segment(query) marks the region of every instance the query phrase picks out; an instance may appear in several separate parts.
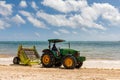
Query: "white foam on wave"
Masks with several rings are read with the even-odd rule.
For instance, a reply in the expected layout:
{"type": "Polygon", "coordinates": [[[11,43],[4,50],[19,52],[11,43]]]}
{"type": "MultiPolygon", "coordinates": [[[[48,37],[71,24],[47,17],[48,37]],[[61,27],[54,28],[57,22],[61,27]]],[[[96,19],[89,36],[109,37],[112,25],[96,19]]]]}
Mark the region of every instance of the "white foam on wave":
{"type": "Polygon", "coordinates": [[[9,65],[14,63],[12,63],[13,61],[13,57],[8,57],[10,58],[0,58],[0,65],[9,65]]]}
{"type": "Polygon", "coordinates": [[[82,67],[85,68],[95,68],[108,69],[120,69],[120,60],[88,60],[84,62],[82,67]]]}
{"type": "MultiPolygon", "coordinates": [[[[82,68],[93,68],[106,69],[120,69],[120,60],[85,60],[87,61],[83,62],[83,64],[82,68]]],[[[0,65],[8,65],[13,64],[13,57],[8,57],[10,58],[0,58],[0,65]]]]}

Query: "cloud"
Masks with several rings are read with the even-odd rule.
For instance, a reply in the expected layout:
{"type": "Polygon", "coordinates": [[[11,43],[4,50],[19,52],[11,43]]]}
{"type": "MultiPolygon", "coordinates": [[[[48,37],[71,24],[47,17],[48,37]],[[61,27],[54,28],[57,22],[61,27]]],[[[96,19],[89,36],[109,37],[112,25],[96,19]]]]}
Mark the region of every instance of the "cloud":
{"type": "Polygon", "coordinates": [[[76,31],[72,31],[73,34],[77,34],[77,32],[76,31]]]}
{"type": "Polygon", "coordinates": [[[38,37],[40,37],[40,34],[37,32],[35,32],[35,35],[38,37]]]}
{"type": "Polygon", "coordinates": [[[36,10],[38,10],[38,7],[34,1],[31,2],[31,7],[36,10]]]}
{"type": "Polygon", "coordinates": [[[78,27],[84,27],[82,26],[90,28],[95,28],[105,30],[105,28],[101,25],[89,20],[83,18],[80,14],[72,15],[64,15],[60,14],[56,15],[51,15],[40,11],[38,12],[37,13],[37,17],[42,18],[48,22],[50,24],[54,26],[62,27],[60,26],[65,27],[75,28],[78,27]]]}
{"type": "Polygon", "coordinates": [[[66,13],[64,14],[59,13],[55,14],[51,14],[39,11],[38,10],[37,15],[38,17],[43,19],[50,24],[54,26],[63,27],[78,28],[78,27],[83,28],[83,27],[86,28],[93,28],[102,30],[106,30],[108,27],[105,26],[114,25],[118,25],[116,26],[120,25],[120,14],[119,10],[115,7],[108,3],[94,3],[90,5],[87,2],[87,0],[54,0],[56,1],[50,0],[45,0],[41,3],[45,6],[47,6],[60,12],[66,13]]]}
{"type": "Polygon", "coordinates": [[[22,11],[24,10],[20,11],[19,12],[19,13],[26,17],[28,21],[32,23],[35,27],[42,28],[47,28],[46,25],[35,17],[33,17],[35,16],[30,13],[26,11],[22,11]]]}
{"type": "Polygon", "coordinates": [[[96,12],[100,14],[102,17],[104,19],[108,21],[114,25],[115,24],[116,25],[120,25],[120,11],[118,9],[111,5],[107,3],[102,4],[98,3],[94,3],[92,7],[96,10],[96,12]]]}
{"type": "Polygon", "coordinates": [[[39,28],[45,28],[45,24],[41,22],[37,19],[33,17],[29,17],[27,18],[28,20],[29,21],[35,26],[39,28]]]}
{"type": "Polygon", "coordinates": [[[18,14],[11,19],[17,24],[25,24],[26,23],[24,19],[18,14]]]}
{"type": "Polygon", "coordinates": [[[65,27],[67,26],[68,28],[68,26],[72,28],[76,28],[74,21],[73,23],[72,20],[65,18],[68,16],[60,14],[58,15],[51,15],[44,12],[38,11],[36,15],[38,16],[36,17],[42,18],[48,22],[50,24],[54,26],[62,27],[60,26],[65,27]]]}
{"type": "Polygon", "coordinates": [[[21,13],[23,16],[30,17],[32,16],[31,13],[30,13],[26,11],[22,10],[18,12],[21,13]]]}
{"type": "Polygon", "coordinates": [[[13,6],[12,8],[12,4],[6,4],[6,1],[0,1],[0,15],[4,16],[8,16],[12,14],[13,11],[12,10],[13,6]]]}
{"type": "Polygon", "coordinates": [[[3,20],[0,20],[0,29],[4,29],[10,27],[10,23],[9,25],[6,21],[3,20]]]}
{"type": "Polygon", "coordinates": [[[98,21],[100,17],[102,20],[106,20],[106,22],[111,22],[109,23],[113,25],[116,24],[120,24],[120,13],[118,9],[108,3],[95,3],[90,6],[86,7],[82,9],[81,10],[81,15],[83,19],[90,22],[95,22],[92,24],[91,25],[98,27],[102,29],[104,28],[102,24],[94,23],[97,22],[97,19],[98,21]],[[88,14],[89,12],[89,16],[88,14]]]}
{"type": "Polygon", "coordinates": [[[27,7],[27,4],[25,0],[21,0],[20,5],[19,3],[20,7],[25,8],[27,7]]]}
{"type": "MultiPolygon", "coordinates": [[[[94,28],[104,30],[106,29],[104,26],[98,23],[97,24],[95,20],[94,22],[93,18],[92,20],[87,18],[88,17],[84,17],[80,14],[77,14],[75,15],[70,18],[71,22],[75,24],[75,26],[80,27],[94,28]]],[[[87,14],[88,15],[83,15],[85,16],[89,15],[87,14]]]]}
{"type": "Polygon", "coordinates": [[[42,3],[43,5],[48,6],[52,8],[61,12],[67,13],[70,12],[74,11],[78,11],[82,8],[86,7],[87,5],[87,1],[85,0],[44,0],[42,3]]]}
{"type": "Polygon", "coordinates": [[[0,1],[0,29],[4,29],[10,27],[9,21],[10,21],[9,15],[10,16],[11,16],[13,11],[13,9],[12,11],[13,7],[12,4],[7,4],[6,1],[0,1]]]}
{"type": "Polygon", "coordinates": [[[59,29],[59,32],[66,34],[69,34],[70,32],[64,29],[59,29]]]}
{"type": "Polygon", "coordinates": [[[57,35],[60,35],[60,33],[56,31],[52,32],[57,35]]]}

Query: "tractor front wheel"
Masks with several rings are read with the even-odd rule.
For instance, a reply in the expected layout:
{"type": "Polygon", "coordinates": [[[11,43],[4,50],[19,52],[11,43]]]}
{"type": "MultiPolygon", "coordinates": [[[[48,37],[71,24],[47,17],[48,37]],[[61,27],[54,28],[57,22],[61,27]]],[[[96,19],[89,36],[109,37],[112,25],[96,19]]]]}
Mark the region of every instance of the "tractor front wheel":
{"type": "Polygon", "coordinates": [[[74,56],[68,55],[64,57],[63,62],[63,66],[67,69],[74,69],[76,65],[77,62],[74,56]]]}
{"type": "Polygon", "coordinates": [[[15,64],[19,64],[20,62],[20,61],[19,57],[14,57],[13,62],[15,64]]]}
{"type": "Polygon", "coordinates": [[[52,54],[48,53],[44,53],[41,57],[41,62],[44,68],[45,67],[52,67],[53,65],[54,60],[54,56],[52,54]]]}

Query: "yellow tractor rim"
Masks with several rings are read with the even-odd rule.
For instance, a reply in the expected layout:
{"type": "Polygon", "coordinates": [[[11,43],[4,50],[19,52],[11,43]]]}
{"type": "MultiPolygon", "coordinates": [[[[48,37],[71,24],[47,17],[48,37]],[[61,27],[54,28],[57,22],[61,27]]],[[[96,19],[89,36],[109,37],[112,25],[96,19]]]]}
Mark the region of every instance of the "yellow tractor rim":
{"type": "Polygon", "coordinates": [[[73,60],[70,58],[66,58],[65,61],[65,65],[69,67],[73,65],[73,60]]]}
{"type": "Polygon", "coordinates": [[[42,59],[42,60],[44,64],[48,64],[50,60],[50,59],[49,55],[44,55],[42,59]]]}

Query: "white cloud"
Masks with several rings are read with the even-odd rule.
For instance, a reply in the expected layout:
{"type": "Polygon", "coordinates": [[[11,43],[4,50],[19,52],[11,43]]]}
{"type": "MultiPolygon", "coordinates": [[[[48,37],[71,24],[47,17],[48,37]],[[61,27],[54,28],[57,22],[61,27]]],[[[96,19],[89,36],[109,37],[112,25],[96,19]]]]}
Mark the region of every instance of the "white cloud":
{"type": "Polygon", "coordinates": [[[103,24],[99,24],[95,23],[95,21],[97,21],[99,17],[100,17],[108,22],[109,22],[114,25],[114,24],[118,24],[116,25],[120,24],[120,13],[118,9],[108,3],[94,3],[92,6],[86,7],[81,10],[81,16],[82,16],[84,20],[91,22],[94,22],[94,23],[90,25],[92,25],[98,27],[102,29],[105,28],[101,25],[103,24]],[[89,16],[88,14],[89,12],[89,16]]]}
{"type": "Polygon", "coordinates": [[[52,32],[57,35],[60,35],[60,33],[56,31],[52,32]]]}
{"type": "MultiPolygon", "coordinates": [[[[103,19],[109,22],[113,25],[119,25],[120,23],[120,13],[118,9],[108,3],[100,3],[102,4],[98,3],[94,3],[92,6],[92,9],[94,9],[94,12],[92,13],[96,13],[96,16],[95,17],[97,18],[101,16],[102,18],[103,19]]],[[[89,10],[89,12],[90,12],[90,11],[89,10]]],[[[94,15],[93,14],[93,16],[94,16],[94,15]]]]}
{"type": "Polygon", "coordinates": [[[45,0],[41,3],[44,5],[59,11],[60,12],[67,13],[65,14],[56,14],[54,15],[39,11],[38,13],[37,11],[37,15],[38,17],[43,19],[50,24],[54,26],[63,27],[67,27],[76,28],[80,27],[81,28],[85,27],[86,28],[94,28],[104,30],[105,30],[109,27],[105,27],[111,25],[115,25],[119,26],[120,24],[120,14],[119,10],[115,7],[108,3],[94,3],[90,5],[88,5],[87,0],[54,0],[56,1],[52,0],[45,0]],[[103,24],[103,20],[106,21],[107,23],[104,22],[104,24],[103,24]],[[70,13],[73,12],[75,13],[70,13]],[[102,23],[99,23],[100,22],[102,23]]]}
{"type": "Polygon", "coordinates": [[[38,13],[37,11],[37,16],[40,18],[42,18],[48,22],[50,24],[54,26],[56,26],[61,27],[61,26],[74,28],[83,26],[86,27],[91,28],[95,28],[105,30],[105,28],[101,25],[89,20],[87,20],[82,17],[81,16],[80,14],[76,15],[78,14],[74,15],[70,15],[68,19],[67,16],[68,15],[60,15],[62,14],[56,15],[52,15],[39,11],[38,13]]]}
{"type": "Polygon", "coordinates": [[[10,23],[9,25],[6,21],[3,20],[0,20],[0,29],[4,29],[8,27],[10,27],[10,23]]]}
{"type": "Polygon", "coordinates": [[[26,23],[24,19],[18,14],[11,19],[15,22],[17,23],[15,24],[25,24],[26,23]]]}
{"type": "Polygon", "coordinates": [[[34,1],[31,2],[31,7],[36,10],[38,10],[38,7],[34,1]]]}
{"type": "MultiPolygon", "coordinates": [[[[81,14],[79,14],[74,16],[73,16],[70,18],[71,22],[75,24],[75,26],[80,27],[94,28],[98,29],[105,30],[106,28],[100,24],[96,23],[95,21],[90,19],[90,20],[85,17],[82,17],[81,14]]],[[[86,14],[86,16],[87,16],[87,15],[86,14]]]]}
{"type": "Polygon", "coordinates": [[[64,26],[67,27],[65,26],[69,27],[68,26],[72,28],[76,28],[75,23],[71,21],[71,20],[66,18],[66,15],[60,15],[62,14],[58,15],[52,15],[39,11],[38,13],[37,11],[37,16],[40,18],[42,18],[48,22],[50,24],[54,26],[58,26],[59,27],[64,26]]]}
{"type": "MultiPolygon", "coordinates": [[[[101,7],[99,8],[101,12],[104,12],[102,13],[101,14],[103,19],[110,21],[113,25],[114,24],[120,25],[120,13],[118,9],[111,5],[107,3],[105,4],[101,4],[101,6],[98,2],[98,4],[94,4],[95,9],[96,7],[101,7]]],[[[96,9],[96,10],[97,10],[98,9],[96,9]]]]}
{"type": "Polygon", "coordinates": [[[30,17],[32,16],[31,13],[30,13],[26,11],[23,10],[18,12],[21,13],[23,16],[30,17]]]}
{"type": "Polygon", "coordinates": [[[33,17],[29,17],[27,18],[28,20],[29,21],[35,26],[39,28],[45,28],[45,25],[37,19],[33,17]]]}
{"type": "Polygon", "coordinates": [[[10,27],[9,20],[10,22],[10,18],[9,18],[12,14],[13,10],[11,9],[13,8],[12,4],[5,3],[7,2],[5,1],[0,1],[0,29],[4,29],[10,27]]]}
{"type": "Polygon", "coordinates": [[[48,6],[52,8],[61,12],[67,13],[73,11],[78,11],[82,8],[86,7],[87,5],[87,1],[85,0],[44,0],[42,3],[43,5],[48,6]]]}
{"type": "Polygon", "coordinates": [[[77,34],[77,32],[76,31],[72,31],[73,34],[77,34]]]}
{"type": "Polygon", "coordinates": [[[37,32],[35,32],[35,35],[38,37],[40,37],[40,34],[37,32]]]}
{"type": "Polygon", "coordinates": [[[35,27],[42,28],[47,28],[46,25],[35,17],[33,17],[35,16],[30,13],[26,11],[19,11],[19,13],[20,13],[24,16],[26,16],[28,21],[32,23],[35,27]]]}
{"type": "Polygon", "coordinates": [[[69,34],[70,32],[64,29],[59,29],[59,32],[66,34],[69,34]]]}
{"type": "Polygon", "coordinates": [[[27,6],[27,4],[25,0],[21,0],[20,5],[19,3],[20,7],[26,8],[27,6]]]}
{"type": "Polygon", "coordinates": [[[2,16],[6,16],[11,15],[13,11],[12,10],[12,4],[6,4],[6,1],[0,1],[0,13],[2,16]]]}

